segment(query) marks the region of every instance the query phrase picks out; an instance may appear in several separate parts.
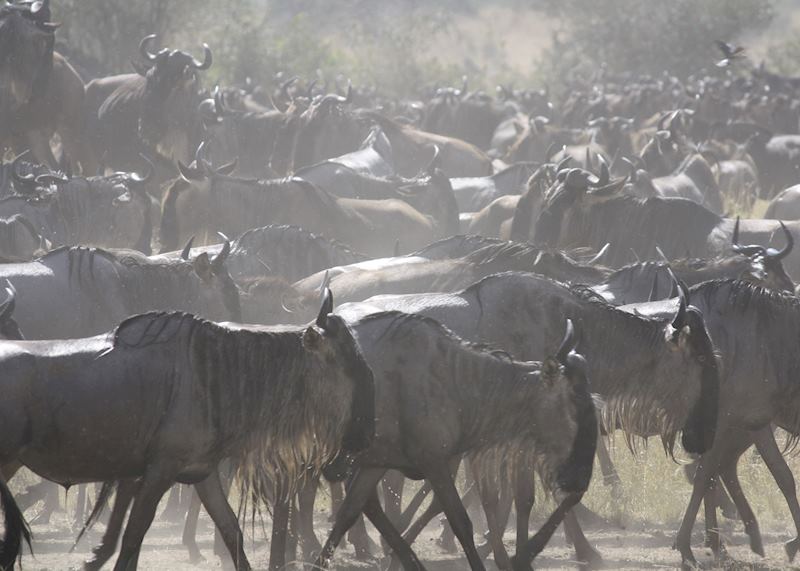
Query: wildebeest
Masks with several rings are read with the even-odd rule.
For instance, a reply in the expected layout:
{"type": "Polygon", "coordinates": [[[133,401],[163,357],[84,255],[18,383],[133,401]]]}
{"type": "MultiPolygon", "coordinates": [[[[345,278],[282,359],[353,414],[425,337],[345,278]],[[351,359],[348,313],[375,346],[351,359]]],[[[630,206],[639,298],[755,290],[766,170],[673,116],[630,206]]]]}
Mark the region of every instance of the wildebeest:
{"type": "MultiPolygon", "coordinates": [[[[719,424],[714,444],[701,458],[694,479],[694,489],[676,540],[676,546],[686,564],[695,561],[690,544],[690,533],[701,501],[706,495],[706,522],[712,549],[716,555],[720,553],[720,539],[716,526],[715,502],[713,496],[717,478],[721,477],[738,508],[754,551],[763,554],[763,546],[755,517],[745,498],[738,480],[737,465],[739,456],[754,443],[787,500],[795,527],[795,537],[784,546],[791,561],[800,547],[800,506],[797,501],[794,479],[774,439],[771,423],[789,432],[793,442],[800,430],[795,402],[797,392],[794,372],[798,366],[796,344],[791,341],[797,333],[800,322],[800,308],[795,296],[768,290],[745,281],[717,280],[693,286],[691,294],[693,301],[706,317],[706,322],[721,358],[721,380],[719,424]]],[[[629,310],[648,311],[647,305],[632,305],[629,310]]],[[[670,310],[657,304],[652,309],[657,313],[670,310]]]]}
{"type": "MultiPolygon", "coordinates": [[[[363,262],[367,260],[366,256],[351,250],[341,243],[307,231],[298,226],[284,225],[271,225],[262,227],[249,229],[231,242],[230,253],[226,262],[230,275],[239,282],[270,276],[279,277],[292,282],[333,267],[363,262]]],[[[188,244],[189,250],[169,252],[153,258],[163,257],[192,259],[204,252],[210,257],[216,256],[224,247],[223,243],[192,248],[193,240],[188,244]]]]}
{"type": "Polygon", "coordinates": [[[16,317],[27,337],[37,339],[70,338],[95,334],[111,328],[125,318],[138,313],[160,309],[191,310],[208,318],[220,320],[241,320],[241,310],[238,288],[227,272],[225,261],[230,248],[211,259],[204,253],[190,262],[179,260],[154,260],[134,251],[119,251],[115,253],[97,249],[61,247],[33,262],[0,265],[0,279],[7,279],[17,288],[16,317]]]}
{"type": "Polygon", "coordinates": [[[136,249],[146,254],[150,254],[153,231],[153,204],[146,190],[151,186],[153,169],[151,164],[146,174],[119,172],[108,176],[84,177],[70,177],[60,174],[23,175],[18,172],[19,156],[12,164],[12,176],[17,194],[0,198],[0,217],[8,217],[21,213],[28,219],[39,234],[55,245],[90,245],[136,249]]]}
{"type": "MultiPolygon", "coordinates": [[[[197,122],[196,110],[199,102],[197,72],[209,69],[213,61],[211,49],[204,43],[204,58],[201,62],[183,51],[164,48],[154,54],[148,49],[157,36],[150,35],[142,39],[140,46],[141,61],[134,64],[137,73],[111,76],[93,80],[86,85],[87,126],[97,165],[105,155],[104,163],[117,170],[139,170],[141,166],[139,155],[143,153],[157,160],[159,168],[167,165],[174,173],[173,160],[189,161],[194,143],[193,137],[197,122]]],[[[90,172],[94,172],[97,166],[89,166],[90,172]]]]}
{"type": "Polygon", "coordinates": [[[723,197],[710,166],[700,154],[690,154],[668,175],[652,177],[648,171],[633,166],[630,178],[631,188],[634,194],[644,198],[656,196],[665,197],[683,197],[703,205],[717,214],[723,214],[723,197]]]}
{"type": "Polygon", "coordinates": [[[6,2],[0,9],[0,80],[0,142],[7,143],[7,138],[10,134],[9,128],[16,113],[42,92],[48,81],[53,61],[54,32],[58,25],[50,22],[49,0],[35,4],[23,2],[6,2]]]}
{"type": "Polygon", "coordinates": [[[381,264],[368,262],[319,272],[294,284],[299,292],[309,294],[318,289],[327,272],[330,287],[341,301],[361,301],[373,295],[431,292],[447,292],[460,290],[490,274],[507,271],[521,271],[536,272],[556,279],[581,283],[599,283],[608,273],[592,266],[578,263],[562,252],[544,249],[525,243],[499,241],[458,257],[431,259],[425,257],[424,251],[414,255],[383,260],[381,264]]]}
{"type": "MultiPolygon", "coordinates": [[[[579,343],[580,351],[586,355],[593,390],[603,396],[610,427],[620,426],[630,435],[646,436],[660,434],[666,450],[672,450],[678,431],[683,431],[682,443],[687,450],[702,451],[709,449],[714,441],[719,380],[714,350],[701,315],[683,299],[680,311],[666,319],[654,320],[629,314],[600,301],[579,287],[571,290],[544,277],[521,273],[507,273],[490,276],[459,293],[375,296],[359,303],[341,305],[339,312],[347,317],[389,310],[398,310],[423,314],[439,321],[456,333],[472,341],[489,343],[523,359],[539,359],[548,354],[558,341],[562,316],[572,319],[584,332],[579,343]]],[[[579,542],[582,535],[575,537],[578,556],[583,562],[600,558],[586,542],[579,542]]]]}
{"type": "Polygon", "coordinates": [[[397,469],[414,478],[428,479],[466,553],[471,569],[485,568],[473,544],[472,526],[454,484],[452,471],[462,455],[476,455],[497,449],[521,462],[532,461],[547,484],[560,492],[559,507],[530,543],[519,547],[520,565],[527,566],[544,546],[567,509],[579,501],[590,480],[597,427],[593,404],[588,388],[583,358],[573,353],[572,325],[557,351],[540,363],[515,362],[507,357],[463,341],[430,318],[391,311],[347,320],[375,377],[376,436],[369,448],[355,459],[357,469],[317,564],[325,567],[346,530],[351,527],[362,510],[382,533],[408,570],[422,566],[382,511],[374,488],[388,468],[397,469]]]}
{"type": "MultiPolygon", "coordinates": [[[[712,257],[730,250],[734,241],[766,246],[774,235],[796,238],[800,235],[800,223],[753,219],[741,220],[721,217],[693,201],[680,198],[641,198],[618,192],[619,184],[612,184],[601,190],[592,188],[590,184],[592,175],[576,168],[561,174],[562,180],[551,188],[534,229],[534,242],[564,248],[588,247],[598,249],[611,244],[605,259],[611,267],[620,267],[635,257],[648,260],[659,259],[657,249],[661,248],[669,259],[691,256],[712,257]]],[[[800,252],[784,248],[783,263],[789,276],[800,277],[800,252]]]]}
{"type": "Polygon", "coordinates": [[[357,452],[369,446],[374,430],[373,379],[348,328],[340,318],[327,314],[333,305],[328,296],[315,324],[305,328],[252,328],[214,324],[183,313],[152,313],[130,318],[109,334],[68,341],[3,341],[2,348],[5,429],[0,447],[0,463],[7,468],[24,465],[45,478],[66,485],[82,482],[140,478],[115,570],[135,568],[141,543],[163,493],[176,481],[195,484],[205,506],[221,532],[238,570],[250,569],[235,515],[228,505],[216,470],[221,459],[232,456],[255,461],[269,460],[289,472],[301,473],[304,466],[319,466],[343,449],[357,452]]]}
{"type": "Polygon", "coordinates": [[[181,166],[182,177],[171,184],[162,204],[161,240],[163,251],[175,250],[193,235],[203,244],[218,231],[231,235],[265,224],[292,224],[314,229],[327,238],[336,239],[359,251],[376,256],[389,254],[397,248],[398,240],[402,251],[413,251],[437,239],[457,233],[458,223],[452,189],[447,178],[438,171],[415,181],[413,188],[406,189],[404,199],[368,200],[339,198],[307,181],[296,177],[263,181],[231,176],[229,165],[215,169],[199,156],[192,167],[181,166]],[[422,211],[410,204],[415,203],[422,211]]]}

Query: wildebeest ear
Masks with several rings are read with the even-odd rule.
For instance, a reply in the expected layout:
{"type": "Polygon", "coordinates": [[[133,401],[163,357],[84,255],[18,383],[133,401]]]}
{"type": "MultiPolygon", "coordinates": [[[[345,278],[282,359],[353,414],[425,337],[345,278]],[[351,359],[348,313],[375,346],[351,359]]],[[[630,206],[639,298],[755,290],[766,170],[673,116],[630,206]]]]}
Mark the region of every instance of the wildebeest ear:
{"type": "Polygon", "coordinates": [[[560,374],[560,363],[553,357],[549,357],[542,363],[541,370],[541,380],[548,386],[553,386],[557,380],[560,374]]]}
{"type": "Polygon", "coordinates": [[[308,327],[303,334],[303,339],[302,339],[304,348],[310,351],[319,351],[321,347],[323,342],[322,335],[313,327],[308,327]]]}
{"type": "Polygon", "coordinates": [[[207,281],[211,279],[213,275],[213,271],[212,264],[206,252],[204,252],[199,255],[191,262],[196,273],[199,277],[205,281],[207,281]]]}

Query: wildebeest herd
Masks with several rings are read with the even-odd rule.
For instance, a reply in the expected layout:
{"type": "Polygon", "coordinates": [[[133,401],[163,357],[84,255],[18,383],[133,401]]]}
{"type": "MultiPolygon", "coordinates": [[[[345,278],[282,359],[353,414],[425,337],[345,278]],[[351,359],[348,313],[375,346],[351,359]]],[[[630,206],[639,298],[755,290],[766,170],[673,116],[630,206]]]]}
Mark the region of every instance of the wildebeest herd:
{"type": "MultiPolygon", "coordinates": [[[[425,568],[410,546],[427,523],[442,511],[471,568],[481,570],[490,551],[499,569],[527,570],[562,522],[581,566],[598,566],[603,558],[582,533],[577,506],[589,486],[596,454],[606,482],[617,479],[604,439],[618,429],[629,440],[659,436],[668,455],[678,444],[696,460],[687,472],[693,491],[674,544],[685,567],[695,563],[689,540],[700,504],[704,501],[707,542],[717,557],[724,553],[715,512],[738,513],[754,552],[765,553],[758,523],[737,478],[737,462],[754,444],[788,503],[796,532],[784,548],[790,562],[800,547],[800,511],[793,476],[775,437],[776,427],[788,432],[790,448],[800,431],[800,308],[794,282],[800,275],[800,129],[799,80],[760,68],[733,73],[734,52],[724,43],[725,66],[687,78],[598,74],[572,82],[565,96],[500,87],[493,94],[459,87],[420,88],[417,100],[400,100],[341,79],[322,83],[282,74],[272,85],[203,86],[201,80],[215,60],[206,44],[200,58],[144,36],[131,74],[85,79],[54,48],[56,29],[47,0],[17,0],[0,5],[0,213],[0,269],[5,299],[0,307],[0,498],[5,520],[0,569],[13,569],[31,535],[23,510],[45,497],[44,519],[53,508],[53,485],[100,483],[89,504],[82,486],[76,518],[91,526],[111,504],[103,539],[84,569],[98,569],[119,550],[114,570],[135,570],[143,540],[163,496],[177,483],[193,486],[184,540],[193,561],[200,557],[193,535],[202,503],[237,570],[248,570],[240,519],[265,505],[271,519],[270,570],[298,558],[326,568],[347,532],[359,558],[371,557],[363,515],[378,529],[394,566],[425,568]],[[326,543],[320,544],[313,516],[316,492],[325,480],[332,485],[335,512],[326,543]],[[534,536],[528,532],[536,478],[556,504],[534,536]],[[7,483],[23,465],[45,481],[14,497],[7,483]],[[486,546],[476,544],[468,504],[480,504],[488,531],[486,546]],[[502,538],[514,509],[516,552],[510,557],[502,538]],[[405,478],[425,482],[403,501],[405,478]],[[749,216],[770,199],[765,219],[749,216]],[[463,498],[456,483],[472,482],[463,498]]],[[[175,487],[168,502],[188,492],[175,487]]]]}

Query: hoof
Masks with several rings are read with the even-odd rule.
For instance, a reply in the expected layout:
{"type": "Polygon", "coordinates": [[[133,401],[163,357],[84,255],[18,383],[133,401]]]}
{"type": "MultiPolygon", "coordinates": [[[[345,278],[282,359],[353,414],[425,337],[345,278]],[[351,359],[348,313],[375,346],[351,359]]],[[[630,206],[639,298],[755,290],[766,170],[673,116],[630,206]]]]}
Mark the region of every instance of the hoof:
{"type": "Polygon", "coordinates": [[[800,547],[800,538],[796,538],[789,541],[784,544],[784,548],[788,558],[789,562],[793,561],[800,547]]]}
{"type": "Polygon", "coordinates": [[[590,546],[589,549],[580,553],[576,553],[576,558],[581,569],[599,569],[604,567],[604,561],[602,556],[599,551],[590,546]]]}
{"type": "Polygon", "coordinates": [[[761,535],[761,534],[757,532],[754,534],[750,535],[750,539],[749,543],[751,551],[763,558],[765,556],[765,552],[761,535]]]}
{"type": "Polygon", "coordinates": [[[681,569],[698,569],[700,568],[694,556],[690,546],[690,542],[677,539],[672,548],[680,552],[682,561],[681,564],[681,569]]]}

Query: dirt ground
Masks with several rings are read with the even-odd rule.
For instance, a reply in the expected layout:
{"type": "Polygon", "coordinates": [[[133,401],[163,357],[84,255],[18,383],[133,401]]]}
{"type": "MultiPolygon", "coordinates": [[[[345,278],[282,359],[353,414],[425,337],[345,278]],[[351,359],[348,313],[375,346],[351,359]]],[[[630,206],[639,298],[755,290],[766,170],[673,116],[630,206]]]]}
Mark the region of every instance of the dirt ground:
{"type": "MultiPolygon", "coordinates": [[[[671,549],[675,527],[635,523],[623,528],[587,529],[587,536],[602,554],[608,569],[673,569],[679,566],[679,554],[671,549]]],[[[191,564],[180,542],[182,525],[157,521],[148,533],[140,559],[141,570],[172,570],[181,571],[193,569],[209,570],[222,568],[220,561],[213,553],[213,525],[204,513],[199,526],[198,543],[207,562],[197,565],[191,564]]],[[[102,526],[90,532],[73,552],[69,552],[76,533],[70,528],[65,512],[57,512],[48,525],[33,525],[35,556],[25,555],[22,566],[26,571],[79,569],[82,562],[89,556],[91,547],[99,542],[102,526]]],[[[768,530],[763,533],[768,557],[762,559],[750,552],[740,526],[721,520],[730,558],[724,565],[713,565],[710,552],[702,547],[701,522],[695,530],[693,545],[698,560],[709,568],[771,570],[796,568],[786,563],[782,543],[790,538],[789,531],[768,530]]],[[[452,571],[468,569],[467,561],[458,554],[447,554],[437,543],[440,526],[436,519],[413,547],[430,571],[452,571]]],[[[576,569],[571,550],[559,530],[551,543],[535,562],[537,569],[576,569]]],[[[387,569],[388,560],[365,563],[355,561],[352,547],[348,545],[337,551],[334,569],[387,569]]],[[[255,569],[267,569],[268,545],[256,528],[258,541],[247,540],[246,550],[255,569]]],[[[328,526],[325,513],[317,512],[317,528],[321,541],[328,526]]],[[[510,530],[506,537],[507,549],[513,550],[513,536],[510,530]]],[[[290,564],[287,569],[311,569],[312,565],[290,564]]],[[[486,569],[496,568],[490,559],[486,569]]],[[[379,540],[373,529],[373,539],[379,540]]]]}

